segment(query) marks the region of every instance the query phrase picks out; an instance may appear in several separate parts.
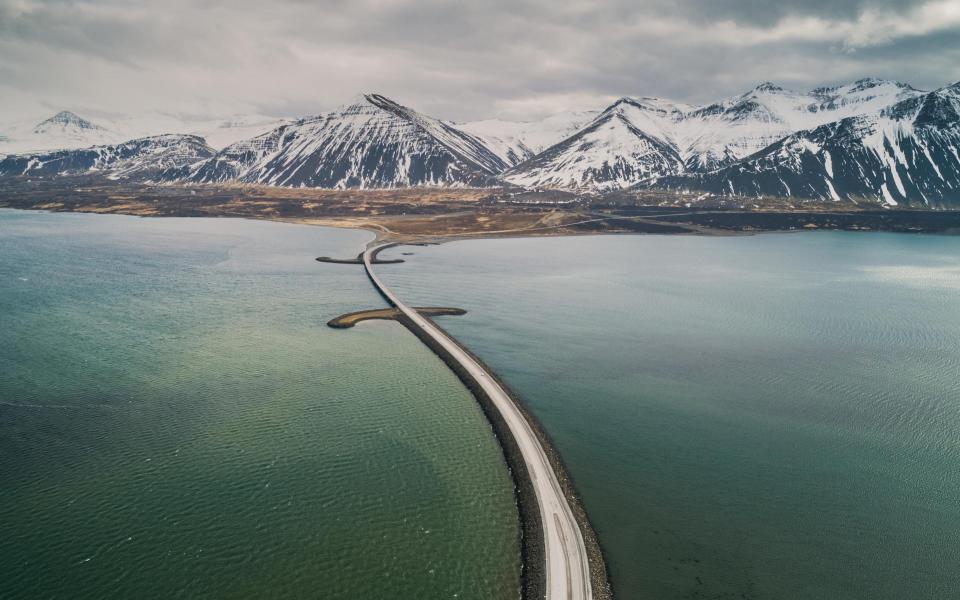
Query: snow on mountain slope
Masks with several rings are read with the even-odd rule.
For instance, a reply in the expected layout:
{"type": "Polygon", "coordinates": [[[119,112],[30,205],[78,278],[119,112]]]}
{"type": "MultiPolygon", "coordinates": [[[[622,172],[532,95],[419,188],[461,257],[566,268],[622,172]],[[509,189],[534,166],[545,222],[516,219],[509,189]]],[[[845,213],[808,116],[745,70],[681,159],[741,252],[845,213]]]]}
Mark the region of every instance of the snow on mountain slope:
{"type": "Polygon", "coordinates": [[[40,122],[32,124],[24,122],[10,126],[0,131],[0,155],[43,151],[64,148],[79,148],[122,141],[124,135],[87,120],[69,111],[62,111],[40,122]]]}
{"type": "Polygon", "coordinates": [[[174,135],[162,135],[132,140],[118,144],[97,146],[80,149],[63,149],[46,152],[11,155],[0,160],[0,176],[30,175],[35,176],[64,176],[88,174],[100,174],[114,179],[133,178],[150,181],[161,172],[170,168],[208,158],[214,151],[206,145],[203,139],[196,136],[174,135]]]}
{"type": "Polygon", "coordinates": [[[792,195],[800,198],[870,200],[941,207],[957,202],[957,85],[926,93],[896,82],[865,78],[849,84],[797,93],[766,83],[736,97],[699,107],[653,98],[622,98],[602,112],[563,113],[540,121],[524,123],[490,120],[457,125],[428,117],[377,94],[368,94],[330,113],[289,122],[255,115],[221,120],[190,119],[162,114],[115,119],[95,124],[67,111],[28,127],[7,129],[0,138],[0,148],[23,143],[66,145],[67,150],[35,152],[0,160],[0,174],[58,175],[92,172],[154,181],[207,183],[233,181],[280,186],[334,188],[386,188],[411,186],[496,185],[506,181],[522,186],[604,191],[633,186],[653,186],[736,195],[792,195]],[[137,130],[165,128],[202,132],[224,146],[218,153],[194,135],[165,135],[75,150],[69,148],[137,130]]]}
{"type": "Polygon", "coordinates": [[[199,136],[204,138],[209,146],[216,149],[222,149],[234,143],[252,138],[270,132],[283,125],[290,123],[290,119],[280,119],[256,115],[251,116],[235,116],[227,119],[204,123],[195,123],[193,127],[182,132],[199,136]]]}
{"type": "MultiPolygon", "coordinates": [[[[622,119],[634,129],[669,146],[682,162],[681,172],[701,172],[721,167],[751,154],[798,130],[809,129],[855,115],[871,114],[907,99],[918,97],[924,93],[903,84],[875,79],[865,79],[854,83],[830,88],[821,88],[805,93],[792,92],[769,83],[762,84],[742,95],[706,106],[696,107],[654,98],[623,98],[603,112],[617,111],[622,119]]],[[[553,173],[549,162],[535,157],[513,168],[505,177],[515,184],[544,187],[590,187],[591,176],[569,172],[574,163],[567,158],[554,166],[561,171],[553,173]]],[[[610,167],[622,173],[626,172],[631,159],[628,155],[618,155],[613,147],[603,151],[596,142],[590,146],[594,156],[611,158],[610,167]]],[[[676,174],[675,166],[670,160],[663,162],[667,170],[658,172],[639,165],[631,173],[652,177],[676,174]]],[[[630,185],[637,182],[628,177],[597,182],[601,188],[630,185]]],[[[585,167],[593,172],[604,169],[601,165],[584,162],[585,167]]],[[[557,155],[553,148],[543,154],[557,155]]]]}
{"type": "Polygon", "coordinates": [[[223,181],[233,179],[249,183],[294,187],[347,188],[383,188],[422,185],[486,185],[507,166],[499,157],[476,138],[444,122],[428,117],[376,94],[368,94],[331,113],[298,121],[252,139],[230,145],[209,159],[185,170],[164,174],[168,179],[201,182],[223,181]]]}
{"type": "Polygon", "coordinates": [[[88,121],[69,111],[62,111],[36,125],[33,129],[33,133],[39,135],[64,135],[75,134],[84,132],[105,131],[103,128],[88,121]]]}
{"type": "Polygon", "coordinates": [[[908,98],[919,96],[923,93],[904,84],[876,79],[864,79],[853,83],[829,88],[819,88],[806,93],[791,92],[770,83],[764,83],[743,95],[685,113],[678,122],[676,142],[689,170],[709,170],[747,156],[796,131],[810,129],[848,117],[874,113],[908,98]]]}
{"type": "Polygon", "coordinates": [[[153,112],[99,118],[97,124],[68,111],[63,111],[40,123],[23,122],[0,129],[0,155],[44,152],[61,149],[85,148],[97,145],[114,144],[129,140],[167,134],[179,134],[203,137],[211,147],[219,149],[238,141],[248,139],[273,129],[290,121],[261,115],[235,115],[225,119],[198,118],[153,112]]]}
{"type": "Polygon", "coordinates": [[[606,110],[585,128],[536,156],[506,172],[503,179],[521,186],[603,190],[625,187],[658,175],[682,173],[683,161],[670,139],[667,131],[660,126],[670,109],[660,104],[623,98],[606,110]]]}
{"type": "Polygon", "coordinates": [[[513,166],[541,152],[547,148],[567,138],[599,115],[599,111],[567,111],[536,121],[521,122],[492,119],[454,124],[457,128],[476,137],[501,158],[508,165],[513,166]]]}
{"type": "Polygon", "coordinates": [[[225,118],[198,117],[187,115],[177,115],[153,112],[121,116],[108,121],[110,128],[124,133],[127,139],[166,134],[179,134],[203,137],[209,146],[218,150],[237,142],[255,137],[290,122],[290,120],[260,115],[235,115],[225,118]]]}
{"type": "Polygon", "coordinates": [[[249,171],[260,161],[277,152],[286,132],[297,124],[284,125],[250,139],[236,142],[227,146],[209,158],[200,162],[182,165],[169,169],[162,174],[163,179],[171,182],[184,180],[196,183],[217,183],[238,180],[249,171]]]}
{"type": "Polygon", "coordinates": [[[665,177],[653,183],[657,187],[679,190],[699,190],[725,195],[754,196],[786,196],[822,200],[874,201],[891,205],[908,204],[937,208],[960,207],[960,83],[925,94],[911,97],[871,114],[857,115],[811,129],[795,133],[744,159],[714,171],[665,177]]]}

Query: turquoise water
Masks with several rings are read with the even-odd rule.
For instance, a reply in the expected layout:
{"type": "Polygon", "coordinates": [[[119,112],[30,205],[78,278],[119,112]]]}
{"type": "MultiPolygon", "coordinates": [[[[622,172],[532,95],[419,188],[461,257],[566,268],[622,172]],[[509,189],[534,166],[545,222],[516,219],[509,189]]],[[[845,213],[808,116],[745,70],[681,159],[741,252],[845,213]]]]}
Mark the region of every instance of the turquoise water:
{"type": "Polygon", "coordinates": [[[497,370],[540,418],[570,469],[606,551],[615,590],[620,598],[813,599],[960,599],[960,237],[825,232],[726,238],[638,236],[463,241],[439,246],[395,249],[415,252],[407,264],[379,267],[386,281],[409,303],[460,306],[470,312],[442,324],[497,370]]]}
{"type": "Polygon", "coordinates": [[[330,330],[324,323],[336,314],[382,304],[360,268],[315,263],[315,255],[354,255],[370,237],[362,232],[237,220],[169,219],[0,211],[0,598],[515,598],[519,588],[518,533],[510,480],[494,437],[471,396],[447,368],[397,323],[371,322],[350,330],[330,330]]]}

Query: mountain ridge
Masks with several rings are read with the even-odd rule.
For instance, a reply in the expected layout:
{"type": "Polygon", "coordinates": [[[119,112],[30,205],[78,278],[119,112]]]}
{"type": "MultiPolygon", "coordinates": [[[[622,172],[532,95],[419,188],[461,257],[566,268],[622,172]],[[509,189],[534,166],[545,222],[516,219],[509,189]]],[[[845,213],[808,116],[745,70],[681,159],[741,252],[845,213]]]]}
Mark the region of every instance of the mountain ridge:
{"type": "Polygon", "coordinates": [[[103,145],[77,150],[68,149],[8,156],[0,159],[0,176],[65,176],[88,174],[100,174],[112,179],[134,179],[155,182],[158,175],[176,165],[203,159],[214,153],[201,137],[178,134],[164,134],[162,135],[136,139],[117,144],[103,145]]]}
{"type": "Polygon", "coordinates": [[[361,188],[400,187],[423,185],[486,185],[507,164],[475,138],[442,121],[428,117],[379,94],[370,93],[328,113],[299,120],[252,139],[228,146],[205,162],[165,174],[166,180],[208,183],[235,179],[240,182],[291,187],[361,188]]]}
{"type": "MultiPolygon", "coordinates": [[[[116,178],[140,178],[155,183],[203,184],[233,182],[273,186],[342,189],[387,189],[409,187],[518,187],[598,194],[621,190],[646,190],[750,198],[768,196],[823,201],[870,202],[940,208],[960,205],[960,82],[927,93],[900,82],[868,78],[798,93],[766,81],[741,94],[708,104],[692,105],[651,97],[621,97],[601,111],[573,111],[530,122],[489,120],[457,123],[428,116],[378,93],[366,93],[330,112],[280,122],[258,134],[214,149],[201,137],[186,135],[155,136],[82,148],[11,155],[0,161],[0,175],[35,174],[54,176],[93,172],[116,178]]],[[[67,110],[34,126],[101,133],[108,130],[67,110]]],[[[269,119],[238,119],[240,129],[269,127],[269,119]]]]}
{"type": "Polygon", "coordinates": [[[960,204],[960,87],[958,83],[900,102],[877,113],[850,117],[809,130],[796,132],[760,151],[726,167],[708,172],[667,176],[647,186],[672,190],[696,190],[738,196],[783,196],[820,200],[870,201],[893,206],[912,203],[934,208],[944,208],[960,204]]]}
{"type": "MultiPolygon", "coordinates": [[[[863,79],[856,82],[802,93],[792,92],[768,82],[759,85],[747,92],[712,104],[693,106],[657,98],[620,98],[605,110],[602,115],[615,110],[639,132],[658,139],[671,147],[671,154],[679,155],[683,163],[682,171],[708,171],[740,160],[796,131],[817,126],[849,116],[874,112],[923,93],[905,84],[877,79],[863,79]]],[[[518,185],[557,187],[558,177],[542,159],[514,166],[504,177],[518,185]]],[[[552,166],[568,183],[566,187],[623,188],[640,183],[629,176],[597,182],[590,175],[598,170],[596,165],[587,167],[588,171],[579,175],[569,172],[570,160],[563,160],[552,166]]],[[[672,167],[660,173],[651,173],[650,177],[681,174],[672,167]]],[[[612,155],[610,164],[630,161],[631,157],[612,155]]],[[[662,163],[671,164],[670,157],[664,155],[662,163]]],[[[556,153],[552,148],[541,154],[556,153]]]]}

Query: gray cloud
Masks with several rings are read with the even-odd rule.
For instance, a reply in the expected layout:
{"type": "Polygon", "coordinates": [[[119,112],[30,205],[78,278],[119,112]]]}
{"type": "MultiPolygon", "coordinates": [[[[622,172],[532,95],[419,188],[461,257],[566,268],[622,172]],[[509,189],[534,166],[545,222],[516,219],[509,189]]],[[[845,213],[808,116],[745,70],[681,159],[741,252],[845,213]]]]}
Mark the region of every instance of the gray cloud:
{"type": "Polygon", "coordinates": [[[924,4],[924,0],[782,0],[775,2],[767,0],[682,0],[678,3],[671,3],[693,19],[705,20],[728,19],[759,25],[772,25],[782,19],[792,16],[815,16],[830,20],[853,20],[866,10],[876,9],[898,13],[903,15],[916,6],[924,4]]]}
{"type": "Polygon", "coordinates": [[[535,117],[564,109],[594,107],[620,95],[653,95],[693,102],[705,102],[738,93],[765,79],[802,89],[869,76],[902,80],[925,89],[960,80],[960,0],[787,0],[775,3],[757,0],[574,0],[558,3],[541,0],[489,0],[482,3],[433,0],[302,0],[213,2],[124,0],[0,0],[0,121],[52,108],[121,113],[154,110],[201,114],[252,112],[294,116],[330,109],[359,91],[377,90],[431,114],[453,119],[535,117]]]}

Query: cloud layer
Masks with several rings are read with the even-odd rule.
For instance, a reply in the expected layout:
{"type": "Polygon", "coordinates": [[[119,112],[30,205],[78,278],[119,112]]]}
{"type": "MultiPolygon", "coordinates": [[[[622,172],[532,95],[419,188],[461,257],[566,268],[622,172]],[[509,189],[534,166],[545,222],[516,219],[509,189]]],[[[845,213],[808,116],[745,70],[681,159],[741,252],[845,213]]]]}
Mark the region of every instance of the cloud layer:
{"type": "Polygon", "coordinates": [[[788,0],[775,3],[757,0],[572,0],[560,3],[543,0],[487,0],[483,2],[453,2],[437,0],[244,0],[195,2],[186,0],[0,0],[0,122],[66,108],[91,115],[160,110],[197,116],[254,112],[283,116],[310,114],[331,108],[360,91],[378,91],[432,114],[452,119],[532,118],[569,108],[593,108],[620,95],[654,95],[692,102],[703,102],[738,93],[764,80],[799,89],[871,76],[902,80],[921,88],[934,88],[960,79],[960,0],[788,0]]]}

